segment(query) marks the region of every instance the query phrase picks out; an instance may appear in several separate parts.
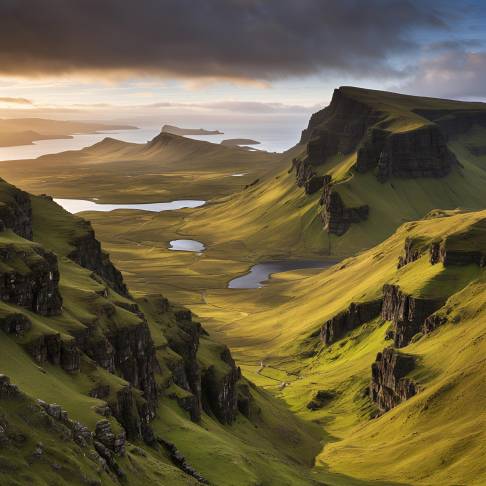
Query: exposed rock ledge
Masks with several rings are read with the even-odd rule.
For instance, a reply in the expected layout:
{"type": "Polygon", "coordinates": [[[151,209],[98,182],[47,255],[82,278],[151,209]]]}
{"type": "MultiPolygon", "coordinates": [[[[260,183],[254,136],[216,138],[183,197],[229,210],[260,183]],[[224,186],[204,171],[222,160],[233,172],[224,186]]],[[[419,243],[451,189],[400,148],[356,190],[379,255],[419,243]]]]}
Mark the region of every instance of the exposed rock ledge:
{"type": "Polygon", "coordinates": [[[369,210],[369,205],[364,205],[357,207],[346,207],[340,195],[333,187],[330,176],[325,176],[324,181],[324,189],[320,201],[322,207],[321,212],[321,217],[324,227],[329,233],[341,236],[347,232],[352,223],[358,223],[364,221],[368,218],[369,210]]]}
{"type": "Polygon", "coordinates": [[[372,375],[370,387],[370,396],[372,400],[377,406],[380,412],[383,413],[395,407],[416,394],[418,390],[416,383],[405,376],[415,368],[415,361],[412,356],[401,354],[391,347],[388,347],[378,354],[375,361],[372,365],[372,375]]]}
{"type": "Polygon", "coordinates": [[[361,325],[379,316],[382,305],[382,299],[360,303],[353,303],[345,310],[339,313],[325,323],[321,326],[320,337],[324,345],[329,345],[343,338],[349,332],[361,325]]]}
{"type": "Polygon", "coordinates": [[[392,332],[395,346],[399,348],[403,347],[409,344],[413,336],[423,331],[423,326],[427,318],[442,306],[444,302],[442,299],[426,299],[413,297],[401,291],[398,286],[386,284],[383,288],[383,302],[381,315],[384,320],[392,321],[393,325],[392,332]]]}

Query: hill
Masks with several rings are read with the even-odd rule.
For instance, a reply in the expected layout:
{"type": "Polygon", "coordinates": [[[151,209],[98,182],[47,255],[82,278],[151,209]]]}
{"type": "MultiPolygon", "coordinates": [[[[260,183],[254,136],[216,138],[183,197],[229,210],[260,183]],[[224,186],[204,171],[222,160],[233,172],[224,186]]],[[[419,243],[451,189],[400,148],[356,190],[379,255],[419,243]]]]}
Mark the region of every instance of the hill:
{"type": "Polygon", "coordinates": [[[136,300],[129,292],[120,273],[100,246],[89,223],[66,212],[46,196],[34,197],[0,181],[0,271],[1,275],[0,302],[0,483],[5,484],[120,484],[145,484],[149,483],[245,485],[276,480],[281,484],[313,484],[308,467],[319,446],[319,431],[295,417],[271,396],[243,378],[228,349],[212,339],[187,309],[176,306],[160,295],[140,295],[136,300]]]}
{"type": "Polygon", "coordinates": [[[0,173],[8,180],[33,193],[47,193],[56,197],[86,199],[98,198],[99,202],[120,203],[164,202],[179,199],[211,199],[235,192],[256,178],[275,171],[282,163],[281,156],[264,152],[252,153],[244,149],[205,142],[163,132],[145,144],[130,143],[108,138],[85,149],[44,156],[34,159],[13,163],[9,161],[0,162],[0,173]],[[244,177],[230,177],[235,173],[245,173],[244,177]]]}

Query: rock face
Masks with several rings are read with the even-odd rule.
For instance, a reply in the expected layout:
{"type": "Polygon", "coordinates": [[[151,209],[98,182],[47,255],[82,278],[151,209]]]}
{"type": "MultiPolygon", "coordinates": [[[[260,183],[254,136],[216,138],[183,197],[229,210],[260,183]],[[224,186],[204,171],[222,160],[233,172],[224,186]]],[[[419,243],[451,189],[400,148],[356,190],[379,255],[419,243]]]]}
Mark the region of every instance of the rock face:
{"type": "Polygon", "coordinates": [[[412,356],[405,355],[398,352],[392,348],[390,347],[384,349],[382,353],[378,353],[376,360],[372,365],[372,375],[370,387],[370,396],[372,400],[377,406],[381,413],[388,411],[416,394],[418,390],[414,381],[405,376],[415,368],[415,362],[412,356]]]}
{"type": "Polygon", "coordinates": [[[368,127],[373,125],[383,118],[384,114],[357,100],[347,95],[342,88],[334,90],[330,105],[322,110],[312,115],[307,129],[302,132],[301,143],[307,143],[307,151],[312,163],[322,164],[326,158],[339,152],[346,154],[352,152],[365,134],[368,127]]]}
{"type": "Polygon", "coordinates": [[[0,247],[0,260],[10,269],[0,273],[0,300],[27,308],[41,315],[48,316],[61,314],[62,298],[59,289],[59,274],[57,258],[55,254],[47,251],[40,247],[34,247],[28,250],[21,250],[11,245],[0,247]]]}
{"type": "Polygon", "coordinates": [[[475,126],[486,127],[486,112],[479,110],[424,110],[419,109],[413,111],[427,119],[432,121],[439,126],[441,130],[447,139],[463,134],[475,126]]]}
{"type": "Polygon", "coordinates": [[[109,255],[102,250],[101,245],[98,240],[96,240],[94,231],[88,221],[83,221],[85,234],[72,242],[75,249],[67,256],[72,260],[79,265],[92,271],[99,275],[110,287],[121,295],[125,296],[129,296],[128,291],[120,271],[113,265],[109,258],[109,255]]]}
{"type": "Polygon", "coordinates": [[[383,289],[383,302],[381,315],[384,320],[392,321],[393,325],[393,337],[395,346],[399,348],[408,345],[414,335],[422,331],[422,328],[426,319],[443,305],[443,300],[437,300],[418,298],[410,296],[401,291],[398,286],[386,284],[383,289]]]}
{"type": "Polygon", "coordinates": [[[415,129],[403,132],[392,133],[385,142],[376,167],[376,177],[383,182],[392,177],[409,178],[431,177],[436,178],[443,177],[448,174],[457,161],[452,152],[448,149],[445,138],[437,125],[432,124],[415,129]]]}
{"type": "Polygon", "coordinates": [[[225,347],[221,354],[221,359],[229,368],[227,373],[219,376],[213,366],[206,370],[202,378],[202,388],[204,396],[203,402],[205,406],[207,413],[213,413],[222,424],[230,424],[234,422],[238,411],[238,394],[237,383],[241,376],[241,371],[236,365],[230,353],[228,348],[225,347]]]}
{"type": "Polygon", "coordinates": [[[321,327],[320,336],[322,342],[326,345],[330,345],[344,337],[348,333],[359,326],[379,316],[382,305],[382,299],[373,301],[360,303],[352,303],[345,311],[341,312],[328,321],[321,327]]]}
{"type": "Polygon", "coordinates": [[[80,352],[74,340],[65,341],[61,340],[60,334],[44,334],[25,344],[26,348],[30,355],[40,364],[50,363],[62,367],[65,371],[73,373],[79,371],[80,367],[80,352]]]}
{"type": "Polygon", "coordinates": [[[8,184],[0,178],[0,190],[2,193],[2,204],[0,204],[0,219],[3,223],[3,226],[10,229],[20,236],[27,239],[32,240],[33,235],[32,222],[32,207],[29,194],[14,187],[8,184]]]}
{"type": "Polygon", "coordinates": [[[201,371],[199,363],[197,359],[197,353],[199,346],[199,340],[202,333],[202,329],[199,323],[192,322],[192,316],[190,311],[176,313],[176,318],[178,326],[178,331],[169,335],[168,340],[170,348],[182,357],[182,366],[176,366],[173,370],[174,381],[179,386],[192,394],[192,398],[185,403],[190,413],[192,421],[199,421],[201,416],[202,407],[201,386],[201,371]]]}
{"type": "Polygon", "coordinates": [[[476,250],[468,250],[448,248],[447,239],[445,239],[440,242],[435,242],[430,245],[430,263],[433,264],[442,263],[446,266],[475,264],[481,267],[486,266],[486,251],[476,250]]]}
{"type": "Polygon", "coordinates": [[[331,182],[330,176],[326,176],[324,180],[324,188],[320,203],[322,207],[321,212],[321,217],[325,229],[330,233],[340,236],[347,232],[352,223],[358,223],[367,219],[369,212],[369,207],[365,205],[357,207],[346,207],[340,195],[335,190],[331,182]]]}
{"type": "Polygon", "coordinates": [[[357,154],[357,161],[355,166],[356,172],[363,173],[375,168],[382,152],[387,138],[390,134],[389,131],[374,127],[369,129],[366,134],[366,135],[358,149],[357,154]]]}
{"type": "Polygon", "coordinates": [[[399,269],[406,265],[415,261],[421,256],[422,252],[421,248],[418,246],[416,241],[409,237],[407,237],[405,241],[404,250],[404,255],[399,257],[397,268],[399,269]]]}

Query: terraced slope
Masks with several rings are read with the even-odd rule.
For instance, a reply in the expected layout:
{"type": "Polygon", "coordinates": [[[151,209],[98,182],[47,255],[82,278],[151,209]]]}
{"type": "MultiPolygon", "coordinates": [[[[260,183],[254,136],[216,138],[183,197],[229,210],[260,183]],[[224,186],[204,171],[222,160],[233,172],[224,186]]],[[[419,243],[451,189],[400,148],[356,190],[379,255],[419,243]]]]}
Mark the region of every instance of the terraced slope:
{"type": "Polygon", "coordinates": [[[122,278],[96,239],[89,223],[66,212],[47,197],[33,197],[2,181],[0,185],[2,227],[0,241],[0,483],[5,484],[149,484],[189,484],[206,483],[228,485],[275,481],[281,484],[312,484],[309,468],[312,458],[318,450],[320,434],[316,428],[299,420],[268,394],[243,378],[228,349],[212,339],[187,309],[177,307],[159,295],[145,295],[134,301],[122,278]]]}

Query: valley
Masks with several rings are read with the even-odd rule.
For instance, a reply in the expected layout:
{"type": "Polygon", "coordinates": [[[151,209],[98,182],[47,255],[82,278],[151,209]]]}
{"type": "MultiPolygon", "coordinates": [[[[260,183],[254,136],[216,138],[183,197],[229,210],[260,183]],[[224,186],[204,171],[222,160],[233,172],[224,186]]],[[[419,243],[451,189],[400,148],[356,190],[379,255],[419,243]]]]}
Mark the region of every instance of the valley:
{"type": "MultiPolygon", "coordinates": [[[[481,458],[486,444],[484,362],[486,323],[486,105],[417,97],[350,87],[337,88],[329,106],[313,115],[298,144],[281,154],[195,140],[164,132],[143,145],[109,138],[84,149],[10,163],[0,162],[1,187],[0,208],[3,274],[18,277],[40,271],[49,291],[41,297],[17,292],[5,281],[1,305],[3,335],[1,364],[0,393],[43,416],[44,412],[72,432],[63,452],[63,473],[71,475],[78,465],[87,477],[101,476],[103,484],[132,483],[244,485],[378,485],[483,484],[486,474],[481,458]],[[76,447],[95,450],[106,466],[96,469],[86,456],[76,458],[76,447]],[[96,434],[83,446],[66,414],[96,434]],[[52,410],[52,402],[64,408],[62,414],[52,410]],[[11,390],[11,383],[19,386],[21,397],[11,390]],[[115,443],[102,435],[107,427],[115,443]],[[176,450],[185,461],[173,459],[176,450]]],[[[27,444],[10,439],[12,457],[36,441],[51,445],[58,428],[35,423],[35,435],[27,444]]],[[[20,411],[10,426],[23,430],[31,424],[20,411]]],[[[38,464],[45,485],[55,474],[38,464]]],[[[0,478],[10,476],[0,463],[0,478]]]]}

